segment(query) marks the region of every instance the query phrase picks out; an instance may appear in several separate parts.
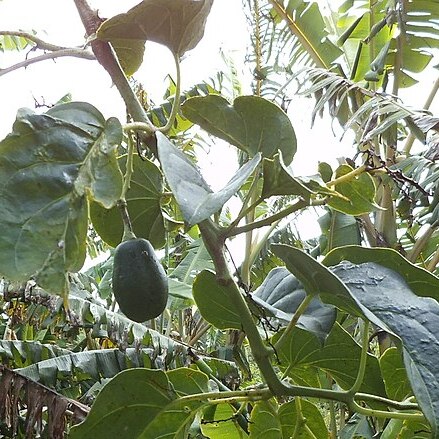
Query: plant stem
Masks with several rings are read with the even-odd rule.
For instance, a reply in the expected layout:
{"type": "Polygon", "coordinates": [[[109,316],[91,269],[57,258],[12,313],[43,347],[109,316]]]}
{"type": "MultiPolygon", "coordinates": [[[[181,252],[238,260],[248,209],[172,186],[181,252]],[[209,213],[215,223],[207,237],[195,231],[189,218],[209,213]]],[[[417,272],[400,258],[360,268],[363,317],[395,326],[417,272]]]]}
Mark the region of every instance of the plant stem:
{"type": "Polygon", "coordinates": [[[125,132],[134,131],[144,131],[148,133],[148,134],[152,134],[156,129],[150,126],[152,125],[148,124],[147,124],[143,122],[133,122],[125,124],[123,128],[125,132]]]}
{"type": "Polygon", "coordinates": [[[346,174],[339,177],[326,183],[328,187],[333,186],[335,186],[339,184],[348,182],[352,181],[355,177],[367,171],[368,166],[364,164],[359,167],[346,174]]]}
{"type": "Polygon", "coordinates": [[[394,412],[378,410],[371,409],[361,406],[354,401],[349,406],[350,409],[358,413],[362,414],[366,416],[388,419],[401,419],[401,420],[425,422],[425,416],[421,413],[410,413],[394,412]]]}
{"type": "Polygon", "coordinates": [[[274,347],[276,351],[280,349],[285,341],[289,336],[295,327],[300,317],[304,312],[313,298],[313,296],[307,294],[304,298],[299,306],[296,310],[292,318],[287,327],[282,334],[276,343],[274,347]]]}
{"type": "MultiPolygon", "coordinates": [[[[226,235],[227,237],[231,237],[258,228],[271,225],[273,223],[288,216],[289,215],[310,205],[308,201],[301,199],[300,198],[297,202],[279,212],[275,214],[260,220],[252,222],[242,226],[227,230],[226,235]]],[[[317,201],[312,204],[314,205],[319,205],[325,204],[326,201],[322,200],[321,203],[317,201]]]]}
{"type": "MultiPolygon", "coordinates": [[[[189,349],[188,353],[192,358],[195,364],[196,364],[200,371],[204,372],[207,376],[217,384],[219,389],[225,392],[231,391],[230,389],[217,379],[212,370],[209,366],[204,360],[194,353],[189,349]]],[[[234,408],[238,411],[239,415],[238,414],[237,420],[239,424],[244,431],[248,432],[248,424],[247,420],[245,416],[247,412],[244,404],[233,404],[234,408]]]]}
{"type": "Polygon", "coordinates": [[[211,324],[210,324],[206,322],[204,324],[197,332],[188,342],[189,347],[190,346],[194,346],[197,341],[211,328],[211,324]]]}
{"type": "Polygon", "coordinates": [[[407,253],[406,258],[411,262],[415,262],[420,254],[425,248],[429,242],[436,228],[429,224],[423,235],[418,238],[415,243],[411,250],[407,253]]]}
{"type": "Polygon", "coordinates": [[[173,53],[176,69],[176,86],[175,93],[170,116],[165,126],[158,128],[158,131],[166,133],[171,129],[174,123],[180,106],[181,90],[181,79],[180,60],[177,54],[173,53]]]}
{"type": "Polygon", "coordinates": [[[122,190],[121,196],[117,203],[117,205],[121,211],[124,229],[122,241],[126,241],[131,239],[135,239],[136,237],[133,231],[132,225],[127,207],[126,195],[130,186],[131,179],[133,171],[133,155],[134,149],[133,142],[131,136],[128,136],[128,144],[126,164],[126,170],[122,190]]]}
{"type": "Polygon", "coordinates": [[[383,404],[391,408],[394,408],[400,410],[419,410],[419,405],[415,403],[403,402],[399,402],[375,395],[372,395],[359,392],[355,394],[354,399],[357,400],[375,402],[383,404]]]}
{"type": "Polygon", "coordinates": [[[296,411],[296,420],[294,429],[292,437],[292,439],[297,439],[301,436],[302,430],[306,423],[306,420],[303,415],[302,410],[301,402],[299,397],[295,397],[297,398],[294,398],[296,411]]]}
{"type": "Polygon", "coordinates": [[[225,256],[224,236],[221,235],[221,231],[216,224],[209,220],[205,220],[199,224],[199,228],[207,249],[215,265],[217,281],[222,285],[228,287],[228,290],[232,291],[229,297],[235,309],[240,316],[243,329],[249,341],[253,355],[262,375],[271,391],[276,395],[282,394],[284,385],[282,384],[274,370],[270,360],[272,353],[272,349],[267,348],[263,342],[249,309],[236,283],[231,276],[225,256]]]}
{"type": "Polygon", "coordinates": [[[134,149],[133,140],[129,134],[128,139],[127,155],[126,164],[126,168],[122,190],[121,199],[126,202],[126,196],[129,189],[133,172],[133,159],[134,149]]]}
{"type": "Polygon", "coordinates": [[[354,383],[347,393],[353,397],[360,388],[363,382],[366,368],[367,361],[367,357],[369,342],[369,321],[363,321],[362,336],[362,344],[361,349],[360,362],[358,371],[356,379],[354,383]]]}
{"type": "MultiPolygon", "coordinates": [[[[152,132],[155,128],[148,118],[140,102],[131,87],[109,43],[100,40],[94,39],[91,43],[92,50],[98,61],[105,69],[109,74],[113,82],[118,90],[124,101],[128,112],[135,122],[143,122],[150,125],[152,132]]],[[[103,20],[98,15],[96,11],[91,8],[86,0],[73,0],[85,29],[87,36],[91,36],[95,34],[103,20]]]]}
{"type": "Polygon", "coordinates": [[[334,401],[330,401],[329,403],[330,419],[330,435],[331,439],[336,439],[337,437],[337,423],[335,409],[335,405],[334,401]]]}
{"type": "Polygon", "coordinates": [[[47,53],[31,58],[25,60],[8,67],[0,69],[0,77],[18,69],[27,67],[32,64],[46,60],[59,58],[62,57],[75,57],[90,60],[96,60],[95,56],[89,51],[85,49],[75,48],[67,48],[59,50],[53,52],[47,53]]]}

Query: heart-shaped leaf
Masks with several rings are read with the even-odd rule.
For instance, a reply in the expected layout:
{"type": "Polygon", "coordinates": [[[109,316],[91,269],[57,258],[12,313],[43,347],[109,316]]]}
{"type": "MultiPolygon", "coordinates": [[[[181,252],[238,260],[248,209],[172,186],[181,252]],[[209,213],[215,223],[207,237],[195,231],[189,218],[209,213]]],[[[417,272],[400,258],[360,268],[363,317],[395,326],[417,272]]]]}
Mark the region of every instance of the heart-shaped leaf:
{"type": "Polygon", "coordinates": [[[302,427],[304,431],[300,431],[299,436],[304,439],[327,439],[329,436],[327,428],[321,412],[314,404],[307,400],[300,398],[301,419],[299,416],[296,401],[291,401],[281,405],[278,410],[278,414],[282,428],[282,437],[287,438],[294,437],[294,434],[297,423],[305,419],[305,423],[302,427]]]}
{"type": "Polygon", "coordinates": [[[241,329],[242,326],[240,316],[235,310],[230,298],[231,294],[236,293],[229,287],[220,285],[217,281],[214,273],[204,269],[196,278],[193,284],[193,296],[199,310],[204,319],[219,329],[241,329]]]}
{"type": "MultiPolygon", "coordinates": [[[[159,248],[163,246],[165,242],[165,230],[164,221],[160,205],[160,200],[163,193],[163,178],[159,169],[155,164],[148,160],[141,160],[138,155],[134,155],[133,166],[133,172],[130,187],[126,195],[127,205],[134,231],[137,237],[146,239],[150,241],[154,248],[159,248]]],[[[91,203],[90,210],[90,214],[94,227],[103,240],[108,244],[115,247],[121,242],[123,231],[123,224],[120,209],[116,207],[109,209],[105,209],[97,203],[91,203]]],[[[121,164],[121,168],[125,170],[125,161],[126,157],[124,157],[121,164]]]]}
{"type": "Polygon", "coordinates": [[[97,37],[102,40],[109,41],[128,40],[153,41],[165,45],[175,54],[180,56],[197,45],[203,36],[207,18],[214,0],[145,0],[140,3],[125,13],[117,15],[105,21],[98,30],[97,37]]]}
{"type": "Polygon", "coordinates": [[[85,258],[85,244],[87,229],[88,197],[107,207],[111,207],[120,196],[122,188],[122,175],[116,160],[116,148],[122,139],[121,124],[115,119],[105,120],[101,113],[88,103],[73,102],[53,107],[46,115],[38,115],[28,110],[20,110],[12,132],[0,144],[0,205],[0,223],[2,231],[0,238],[0,269],[2,274],[10,280],[26,280],[34,275],[40,286],[55,294],[65,295],[68,290],[66,272],[81,269],[85,258]]]}
{"type": "MultiPolygon", "coordinates": [[[[363,173],[354,177],[349,181],[340,183],[335,186],[335,190],[347,199],[343,199],[339,197],[331,197],[328,203],[331,207],[346,214],[355,215],[361,215],[381,208],[375,203],[376,188],[372,177],[366,172],[363,173]]],[[[353,171],[353,168],[346,164],[340,166],[336,172],[336,178],[341,177],[353,171]]]]}
{"type": "Polygon", "coordinates": [[[206,96],[189,98],[182,106],[183,113],[188,119],[202,127],[206,131],[238,147],[252,157],[259,152],[265,157],[271,158],[280,150],[286,165],[290,164],[295,154],[297,147],[295,132],[288,117],[282,109],[275,104],[263,98],[255,96],[243,96],[237,97],[232,105],[225,99],[218,95],[210,95],[206,96]]]}
{"type": "MultiPolygon", "coordinates": [[[[307,294],[300,283],[286,268],[279,267],[270,271],[270,272],[261,285],[251,297],[257,304],[265,309],[279,321],[287,325],[307,294]]],[[[336,311],[334,307],[323,304],[317,296],[309,304],[306,310],[300,317],[297,326],[313,333],[323,341],[332,328],[336,318],[336,311]]]]}
{"type": "Polygon", "coordinates": [[[253,172],[257,166],[261,158],[259,153],[251,160],[241,167],[224,188],[214,194],[198,170],[191,161],[162,134],[158,131],[156,134],[158,152],[163,171],[171,189],[179,205],[185,220],[190,226],[201,222],[220,210],[223,206],[239,189],[253,172]]]}
{"type": "Polygon", "coordinates": [[[69,436],[71,439],[91,437],[98,439],[108,438],[108,427],[111,422],[111,437],[132,438],[187,437],[182,434],[189,426],[196,412],[205,403],[200,400],[188,402],[178,398],[189,394],[204,393],[208,391],[208,377],[199,371],[186,368],[182,368],[165,374],[162,370],[140,369],[131,369],[121,372],[106,384],[97,397],[85,421],[72,428],[69,436]]]}
{"type": "MultiPolygon", "coordinates": [[[[311,333],[296,327],[277,351],[280,362],[279,367],[298,384],[309,385],[319,385],[319,379],[318,368],[326,371],[343,389],[349,389],[356,380],[361,352],[361,348],[351,336],[339,324],[335,323],[323,346],[316,336],[311,333]]],[[[385,388],[381,375],[378,360],[375,356],[368,354],[367,359],[366,374],[361,387],[362,391],[385,396],[385,388]]],[[[273,344],[277,341],[282,333],[278,332],[273,338],[273,344]]]]}
{"type": "Polygon", "coordinates": [[[267,198],[274,195],[296,195],[300,196],[306,200],[309,200],[311,196],[316,193],[305,185],[298,179],[295,178],[285,165],[281,153],[274,155],[273,159],[268,159],[266,157],[263,161],[263,171],[264,179],[263,183],[262,196],[267,198]]]}
{"type": "Polygon", "coordinates": [[[111,41],[113,48],[115,51],[121,67],[124,72],[127,76],[131,76],[139,69],[143,62],[144,53],[145,49],[145,42],[140,40],[116,39],[111,41]]]}
{"type": "Polygon", "coordinates": [[[409,383],[406,370],[404,366],[402,354],[396,347],[391,347],[385,351],[383,355],[380,358],[380,365],[388,397],[397,401],[402,401],[412,394],[412,390],[409,383]]]}

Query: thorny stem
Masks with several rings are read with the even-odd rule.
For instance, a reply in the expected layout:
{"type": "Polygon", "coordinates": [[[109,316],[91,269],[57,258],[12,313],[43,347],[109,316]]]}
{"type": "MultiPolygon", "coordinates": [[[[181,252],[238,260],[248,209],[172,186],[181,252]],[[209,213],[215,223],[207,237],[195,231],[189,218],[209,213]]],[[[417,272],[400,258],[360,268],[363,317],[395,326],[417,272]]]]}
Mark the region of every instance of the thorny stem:
{"type": "Polygon", "coordinates": [[[52,52],[41,55],[31,58],[25,60],[8,67],[0,69],[0,77],[18,69],[27,67],[32,64],[46,60],[59,58],[62,57],[75,57],[85,59],[92,60],[96,59],[94,55],[86,49],[72,48],[65,48],[52,52]]]}
{"type": "Polygon", "coordinates": [[[44,41],[35,35],[28,32],[20,31],[0,31],[0,35],[9,36],[14,36],[24,38],[36,44],[31,48],[35,49],[37,48],[43,50],[52,51],[56,51],[66,49],[69,47],[57,45],[44,41]]]}

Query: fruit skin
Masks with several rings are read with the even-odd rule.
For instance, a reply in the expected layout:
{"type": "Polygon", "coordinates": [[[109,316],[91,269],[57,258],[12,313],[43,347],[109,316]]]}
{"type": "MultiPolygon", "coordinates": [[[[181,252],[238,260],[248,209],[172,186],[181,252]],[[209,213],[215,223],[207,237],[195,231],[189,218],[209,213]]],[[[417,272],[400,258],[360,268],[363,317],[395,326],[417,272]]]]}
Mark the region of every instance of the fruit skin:
{"type": "Polygon", "coordinates": [[[165,271],[156,256],[154,250],[149,241],[145,239],[133,239],[122,242],[115,249],[113,268],[113,275],[112,279],[115,298],[122,312],[130,319],[137,322],[143,322],[154,318],[160,315],[165,309],[168,297],[168,280],[165,271]]]}

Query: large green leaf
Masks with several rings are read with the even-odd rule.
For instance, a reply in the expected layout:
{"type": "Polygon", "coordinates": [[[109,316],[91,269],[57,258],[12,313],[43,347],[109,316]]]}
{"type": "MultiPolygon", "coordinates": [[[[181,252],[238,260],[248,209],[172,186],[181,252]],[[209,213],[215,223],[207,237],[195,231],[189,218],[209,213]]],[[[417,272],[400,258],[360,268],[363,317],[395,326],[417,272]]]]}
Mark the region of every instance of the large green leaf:
{"type": "Polygon", "coordinates": [[[265,157],[273,157],[280,149],[284,161],[288,166],[291,162],[298,147],[294,130],[288,117],[280,107],[265,99],[255,96],[241,96],[236,98],[232,105],[224,98],[218,95],[209,95],[202,97],[194,97],[187,100],[182,107],[183,114],[190,120],[200,126],[208,132],[238,147],[252,157],[259,152],[265,157]]]}
{"type": "Polygon", "coordinates": [[[248,437],[248,434],[241,429],[237,422],[236,416],[236,411],[230,404],[218,404],[218,405],[207,407],[204,412],[203,421],[200,426],[203,434],[210,439],[243,439],[248,437]]]}
{"type": "Polygon", "coordinates": [[[282,437],[281,428],[281,423],[277,412],[278,408],[277,402],[272,400],[262,401],[256,403],[253,408],[251,413],[251,417],[249,425],[250,437],[253,439],[277,439],[282,437]]]}
{"type": "MultiPolygon", "coordinates": [[[[372,178],[368,173],[364,172],[363,173],[354,177],[348,181],[340,183],[335,186],[336,191],[346,197],[346,200],[339,197],[331,197],[328,202],[331,207],[343,213],[353,215],[359,215],[371,212],[380,208],[375,202],[376,188],[372,178]]],[[[348,165],[341,165],[336,172],[336,177],[339,178],[353,171],[353,169],[348,165]]]]}
{"type": "Polygon", "coordinates": [[[139,369],[132,369],[121,372],[104,387],[98,395],[87,418],[80,424],[72,428],[69,437],[73,439],[78,438],[108,439],[110,430],[112,438],[138,438],[147,425],[161,412],[162,408],[176,399],[177,395],[170,384],[165,373],[159,370],[139,369]]]}
{"type": "Polygon", "coordinates": [[[367,311],[368,318],[376,324],[401,339],[403,347],[404,362],[411,386],[424,414],[431,425],[433,437],[439,437],[439,364],[437,360],[439,356],[439,304],[435,299],[416,296],[402,276],[390,269],[374,263],[365,263],[356,265],[346,261],[331,269],[342,280],[349,290],[350,295],[356,299],[363,309],[367,311]]]}
{"type": "Polygon", "coordinates": [[[369,248],[352,245],[334,249],[326,256],[323,262],[324,266],[331,266],[336,265],[345,260],[349,261],[355,264],[360,264],[366,262],[374,262],[397,272],[403,277],[414,293],[420,296],[428,297],[432,297],[439,301],[439,278],[426,270],[411,263],[399,253],[393,249],[383,248],[369,248]]]}
{"type": "Polygon", "coordinates": [[[350,297],[349,291],[342,281],[328,269],[321,264],[312,257],[299,249],[286,245],[279,244],[277,245],[272,245],[272,249],[273,253],[285,262],[287,268],[303,285],[307,294],[318,295],[327,303],[330,303],[355,315],[361,315],[364,310],[359,311],[359,306],[355,299],[350,297]]]}
{"type": "Polygon", "coordinates": [[[230,296],[235,293],[233,287],[220,285],[217,281],[214,273],[204,269],[196,278],[193,284],[193,296],[199,310],[204,319],[219,329],[241,329],[242,325],[239,313],[235,312],[230,296]]]}
{"type": "Polygon", "coordinates": [[[39,115],[24,109],[19,111],[13,130],[0,144],[0,223],[2,230],[0,238],[0,272],[10,280],[25,280],[34,275],[38,283],[50,292],[65,295],[68,289],[66,272],[80,270],[85,258],[85,243],[87,228],[88,204],[87,197],[110,208],[120,196],[122,187],[122,175],[117,164],[115,149],[123,137],[120,123],[113,118],[106,121],[98,110],[86,103],[73,102],[53,107],[47,114],[39,115]]]}
{"type": "Polygon", "coordinates": [[[395,346],[386,350],[380,358],[380,365],[388,397],[398,401],[402,401],[412,394],[412,391],[407,376],[403,361],[402,354],[395,346]]]}
{"type": "Polygon", "coordinates": [[[111,429],[110,437],[118,437],[151,439],[160,437],[165,438],[186,439],[187,431],[198,409],[206,403],[200,399],[188,401],[178,398],[182,395],[198,393],[205,393],[208,389],[208,377],[199,371],[186,368],[182,368],[167,374],[159,370],[143,369],[132,369],[120,373],[107,384],[98,395],[86,420],[71,430],[70,438],[109,438],[109,425],[111,429]]]}
{"type": "Polygon", "coordinates": [[[126,13],[117,15],[104,22],[97,31],[97,38],[107,41],[131,40],[152,41],[165,45],[176,55],[181,56],[187,51],[193,49],[203,37],[205,24],[214,0],[144,0],[126,13]]]}
{"type": "Polygon", "coordinates": [[[324,254],[335,248],[348,245],[359,245],[361,242],[361,237],[359,224],[354,216],[345,214],[328,208],[326,213],[318,219],[322,234],[320,238],[320,243],[321,253],[324,254]]]}
{"type": "MultiPolygon", "coordinates": [[[[300,399],[301,416],[304,418],[307,429],[303,428],[300,431],[298,437],[302,439],[328,439],[328,430],[322,415],[319,409],[314,404],[309,401],[304,399],[300,399]]],[[[282,428],[282,437],[286,439],[287,438],[293,437],[298,419],[297,407],[295,401],[291,401],[279,406],[278,413],[282,428]]]]}
{"type": "MultiPolygon", "coordinates": [[[[148,160],[143,160],[136,154],[133,161],[133,173],[130,187],[126,195],[127,206],[130,216],[134,232],[137,237],[146,239],[150,241],[154,248],[159,248],[163,246],[165,242],[165,230],[164,221],[160,205],[160,201],[163,193],[163,177],[158,167],[152,162],[148,160]]],[[[120,209],[116,207],[110,209],[106,209],[97,203],[91,203],[90,210],[90,214],[94,227],[103,240],[108,244],[115,247],[121,242],[123,233],[123,223],[120,209]]],[[[120,168],[125,169],[125,163],[123,162],[120,168]]]]}
{"type": "Polygon", "coordinates": [[[239,189],[253,172],[261,159],[260,154],[256,154],[254,158],[241,167],[224,188],[214,194],[203,178],[199,171],[184,153],[178,149],[161,133],[157,132],[158,151],[163,171],[183,214],[184,219],[191,225],[201,222],[220,210],[223,206],[239,189]]]}
{"type": "MultiPolygon", "coordinates": [[[[337,322],[333,327],[323,346],[315,335],[296,327],[277,351],[280,361],[279,367],[289,376],[298,383],[312,385],[309,378],[314,375],[314,381],[318,381],[318,369],[322,369],[330,375],[342,388],[347,389],[351,387],[355,381],[358,371],[361,352],[361,348],[351,336],[337,322]]],[[[375,356],[368,354],[367,361],[366,374],[361,387],[361,391],[386,396],[383,380],[381,376],[378,360],[375,356]]],[[[274,343],[278,340],[281,334],[277,333],[273,338],[274,343]]]]}
{"type": "Polygon", "coordinates": [[[173,387],[179,396],[184,396],[192,394],[200,393],[204,393],[209,391],[208,381],[208,377],[203,373],[195,369],[186,368],[182,367],[167,372],[167,376],[173,387]]]}
{"type": "MultiPolygon", "coordinates": [[[[285,268],[278,267],[270,271],[270,272],[261,285],[252,295],[252,299],[266,310],[268,315],[273,315],[277,321],[285,325],[290,322],[295,312],[306,296],[305,290],[298,280],[285,268]]],[[[323,304],[318,297],[314,297],[306,309],[297,322],[297,326],[315,334],[323,341],[331,330],[336,318],[336,308],[323,304]]]]}

